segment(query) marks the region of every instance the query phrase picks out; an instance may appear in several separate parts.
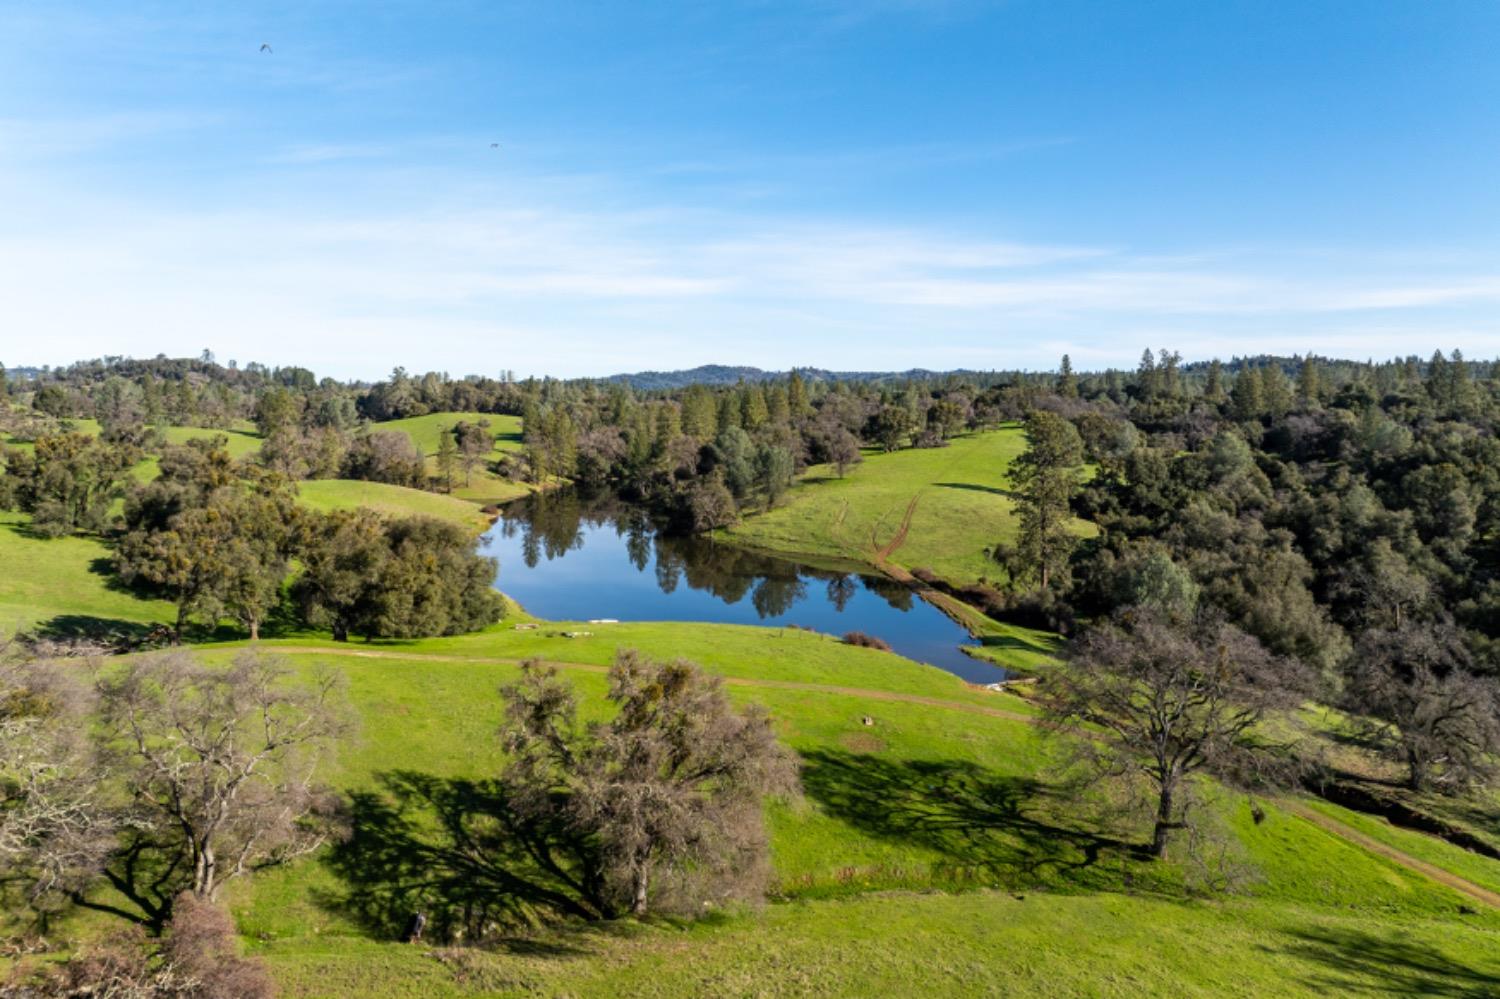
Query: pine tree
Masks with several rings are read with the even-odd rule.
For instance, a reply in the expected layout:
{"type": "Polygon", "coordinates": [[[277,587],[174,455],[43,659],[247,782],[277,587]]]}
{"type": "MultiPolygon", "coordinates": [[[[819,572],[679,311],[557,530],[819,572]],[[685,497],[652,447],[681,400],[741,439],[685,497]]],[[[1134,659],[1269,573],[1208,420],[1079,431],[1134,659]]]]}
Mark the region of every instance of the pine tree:
{"type": "Polygon", "coordinates": [[[1242,369],[1236,377],[1231,393],[1232,407],[1234,418],[1242,423],[1261,419],[1265,409],[1262,388],[1262,381],[1259,369],[1246,367],[1242,369]]]}
{"type": "Polygon", "coordinates": [[[439,442],[436,457],[439,473],[443,480],[446,492],[451,494],[453,486],[453,474],[457,465],[458,457],[458,451],[453,433],[451,428],[444,426],[439,428],[439,442]]]}
{"type": "Polygon", "coordinates": [[[1065,398],[1076,398],[1078,394],[1078,387],[1076,378],[1073,371],[1069,355],[1064,354],[1061,360],[1056,387],[1057,394],[1065,398]]]}
{"type": "Polygon", "coordinates": [[[1208,401],[1215,404],[1222,403],[1225,397],[1222,363],[1215,357],[1211,362],[1208,371],[1204,392],[1204,398],[1208,401]]]}
{"type": "Polygon", "coordinates": [[[1305,406],[1315,406],[1320,402],[1322,391],[1322,377],[1320,364],[1310,355],[1302,360],[1297,377],[1297,398],[1305,406]]]}
{"type": "Polygon", "coordinates": [[[1012,476],[1019,494],[1020,525],[1017,550],[1022,574],[1038,577],[1042,590],[1049,588],[1053,575],[1064,568],[1076,539],[1069,529],[1071,499],[1079,488],[1079,473],[1083,460],[1082,440],[1073,424],[1057,414],[1045,411],[1034,411],[1024,424],[1027,447],[1012,465],[1012,476]]]}

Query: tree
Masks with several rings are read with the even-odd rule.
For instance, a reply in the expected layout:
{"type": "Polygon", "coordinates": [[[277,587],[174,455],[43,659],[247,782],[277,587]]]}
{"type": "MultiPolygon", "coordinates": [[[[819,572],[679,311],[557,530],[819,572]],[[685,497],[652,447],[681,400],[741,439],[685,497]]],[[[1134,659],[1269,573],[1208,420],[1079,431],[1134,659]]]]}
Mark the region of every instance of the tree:
{"type": "Polygon", "coordinates": [[[688,494],[688,513],[693,533],[708,532],[733,525],[738,518],[738,510],[734,497],[724,483],[723,474],[716,470],[711,475],[696,482],[690,487],[688,494]]]}
{"type": "Polygon", "coordinates": [[[32,514],[32,529],[45,536],[56,537],[79,531],[103,531],[108,524],[110,507],[125,493],[125,486],[130,480],[129,470],[141,456],[141,449],[132,439],[99,440],[83,434],[69,433],[38,436],[31,454],[18,450],[9,452],[5,474],[12,480],[10,490],[21,509],[32,514]]]}
{"type": "Polygon", "coordinates": [[[574,695],[554,669],[531,661],[523,665],[521,681],[502,690],[507,707],[502,737],[511,761],[504,776],[516,811],[531,823],[562,824],[596,844],[599,870],[580,879],[581,884],[597,886],[601,910],[642,916],[652,911],[702,912],[705,905],[763,893],[768,872],[768,848],[761,811],[763,796],[793,794],[797,784],[794,757],[777,744],[771,720],[757,705],[736,712],[718,680],[690,662],[654,663],[629,650],[620,652],[609,672],[609,698],[618,709],[610,721],[578,728],[574,695]]]}
{"type": "Polygon", "coordinates": [[[1078,394],[1078,388],[1077,379],[1073,371],[1069,355],[1063,354],[1061,361],[1056,386],[1057,394],[1065,398],[1076,398],[1078,394]]]}
{"type": "Polygon", "coordinates": [[[795,463],[791,454],[786,448],[774,444],[764,443],[757,448],[755,459],[755,479],[766,498],[766,504],[768,508],[774,507],[780,498],[790,486],[795,472],[795,463]]]}
{"type": "MultiPolygon", "coordinates": [[[[260,625],[279,600],[293,550],[299,513],[294,497],[284,480],[269,475],[252,484],[234,482],[206,491],[195,503],[157,520],[151,519],[151,501],[139,501],[128,513],[135,526],[117,545],[115,566],[125,583],[145,582],[158,589],[177,605],[174,638],[180,642],[188,622],[195,618],[211,628],[228,615],[245,623],[252,639],[258,639],[260,625]]],[[[168,482],[158,488],[168,496],[177,486],[168,482]]]]}
{"type": "Polygon", "coordinates": [[[106,770],[87,737],[92,700],[90,689],[79,681],[80,665],[33,662],[17,654],[10,643],[0,643],[0,889],[18,894],[9,909],[17,914],[23,906],[31,908],[45,922],[54,902],[82,891],[95,879],[114,840],[114,818],[104,801],[106,770]]]}
{"type": "Polygon", "coordinates": [[[909,443],[914,421],[911,412],[904,406],[889,404],[882,407],[872,420],[871,428],[874,439],[878,441],[886,452],[894,452],[909,443]]]}
{"type": "Polygon", "coordinates": [[[1369,629],[1360,636],[1347,662],[1346,706],[1360,717],[1366,735],[1389,756],[1406,767],[1408,786],[1419,791],[1438,785],[1462,789],[1487,776],[1493,769],[1493,755],[1500,750],[1500,693],[1493,679],[1474,675],[1472,658],[1457,629],[1448,623],[1428,624],[1408,621],[1393,629],[1369,629]]]}
{"type": "Polygon", "coordinates": [[[382,575],[385,561],[391,556],[381,516],[365,507],[352,510],[335,510],[324,516],[309,518],[303,523],[299,548],[303,568],[294,585],[294,592],[304,620],[313,625],[329,627],[335,641],[347,641],[349,635],[369,614],[374,581],[382,575]]]}
{"type": "Polygon", "coordinates": [[[315,820],[329,805],[327,793],[314,783],[317,767],[345,726],[340,717],[341,679],[325,672],[309,685],[288,684],[289,671],[276,660],[251,651],[240,654],[229,668],[203,666],[181,650],[135,660],[99,684],[105,743],[118,754],[127,790],[141,814],[137,822],[148,824],[185,867],[187,889],[200,898],[213,900],[225,882],[249,872],[311,852],[327,840],[327,828],[315,820]]]}
{"type": "Polygon", "coordinates": [[[460,462],[464,472],[466,487],[472,484],[472,472],[475,466],[481,463],[494,447],[494,439],[489,430],[489,420],[481,420],[476,424],[460,421],[453,430],[460,462]]]}
{"type": "Polygon", "coordinates": [[[439,427],[439,434],[438,449],[436,455],[437,467],[444,484],[444,492],[451,494],[453,486],[453,475],[458,462],[458,450],[453,432],[447,427],[439,427]]]}
{"type": "Polygon", "coordinates": [[[1188,826],[1190,778],[1203,770],[1250,788],[1273,773],[1265,746],[1256,735],[1256,726],[1269,709],[1294,706],[1303,687],[1299,666],[1270,654],[1254,639],[1222,621],[1202,615],[1190,622],[1153,607],[1123,609],[1115,618],[1092,627],[1071,644],[1065,663],[1048,677],[1045,694],[1047,715],[1059,729],[1078,737],[1077,747],[1096,779],[1144,780],[1152,791],[1150,856],[1164,857],[1173,833],[1188,826]]]}
{"type": "Polygon", "coordinates": [[[406,434],[392,431],[372,431],[361,435],[354,439],[344,460],[343,477],[419,488],[426,479],[425,463],[421,453],[406,434]]]}
{"type": "Polygon", "coordinates": [[[1038,578],[1042,589],[1048,589],[1053,575],[1064,567],[1076,540],[1070,529],[1070,503],[1078,488],[1083,449],[1081,438],[1073,424],[1059,415],[1046,411],[1034,411],[1025,423],[1026,449],[1012,464],[1011,475],[1019,494],[1020,524],[1016,548],[1021,575],[1025,578],[1038,578]]]}
{"type": "Polygon", "coordinates": [[[843,478],[851,466],[862,461],[862,455],[858,439],[847,429],[841,426],[834,429],[828,441],[827,448],[829,461],[833,464],[839,478],[843,478]]]}
{"type": "Polygon", "coordinates": [[[492,587],[497,569],[495,561],[474,553],[472,538],[458,526],[421,516],[386,522],[369,510],[339,511],[308,521],[299,550],[304,567],[294,586],[294,596],[308,624],[331,627],[335,640],[346,641],[352,632],[367,637],[413,637],[460,634],[490,625],[503,616],[503,600],[492,587]]]}

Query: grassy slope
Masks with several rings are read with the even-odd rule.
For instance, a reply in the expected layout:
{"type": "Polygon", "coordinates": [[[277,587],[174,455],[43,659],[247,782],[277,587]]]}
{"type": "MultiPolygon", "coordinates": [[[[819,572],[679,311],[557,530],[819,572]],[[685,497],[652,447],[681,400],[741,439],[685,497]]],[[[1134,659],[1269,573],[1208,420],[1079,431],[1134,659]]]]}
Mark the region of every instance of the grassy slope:
{"type": "Polygon", "coordinates": [[[458,498],[421,490],[375,482],[333,479],[329,480],[306,480],[298,483],[299,501],[305,507],[322,512],[364,506],[391,516],[421,514],[447,520],[473,530],[481,530],[489,523],[474,504],[458,498]]]}
{"type": "Polygon", "coordinates": [[[125,591],[112,588],[110,573],[95,570],[111,554],[105,545],[94,538],[68,537],[51,540],[30,535],[24,529],[30,518],[21,514],[0,512],[0,634],[60,617],[74,616],[137,623],[172,621],[176,612],[165,602],[140,599],[125,591]]]}
{"type": "MultiPolygon", "coordinates": [[[[458,412],[444,412],[374,424],[374,429],[405,433],[428,459],[429,474],[437,475],[435,456],[438,449],[440,434],[461,421],[478,424],[482,419],[490,422],[490,432],[496,435],[495,445],[486,458],[486,462],[496,460],[504,454],[522,450],[522,422],[519,417],[506,415],[458,412]]],[[[452,495],[482,505],[499,504],[528,494],[532,490],[525,484],[506,480],[482,468],[475,468],[469,485],[456,485],[452,495]]],[[[455,482],[463,482],[462,470],[455,474],[455,482]]]]}
{"type": "MultiPolygon", "coordinates": [[[[815,466],[794,486],[783,506],[748,518],[728,532],[730,540],[773,552],[887,565],[902,570],[925,568],[954,583],[969,584],[985,579],[1002,580],[1006,573],[985,550],[1013,537],[1016,526],[1015,506],[1009,494],[1008,464],[1024,449],[1024,438],[1018,426],[956,438],[947,448],[866,453],[865,460],[840,480],[829,466],[815,466]],[[892,548],[908,511],[912,514],[904,540],[892,548]]],[[[985,643],[975,653],[1011,669],[1030,673],[1045,665],[1056,648],[1055,635],[987,620],[976,614],[971,626],[985,643]]],[[[1080,534],[1092,526],[1078,522],[1080,534]]]]}
{"type": "Polygon", "coordinates": [[[826,466],[814,466],[793,488],[783,506],[749,518],[728,533],[732,539],[767,550],[875,562],[880,551],[892,542],[913,499],[916,503],[905,541],[887,557],[890,563],[906,569],[925,567],[958,584],[1003,577],[1003,571],[984,550],[1013,536],[1017,518],[1009,491],[1008,465],[1025,447],[1019,427],[957,437],[948,447],[884,453],[871,452],[841,480],[826,466]]]}
{"type": "MultiPolygon", "coordinates": [[[[877,994],[918,979],[944,982],[943,991],[987,995],[1006,983],[1019,995],[1147,995],[1179,982],[1181,994],[1317,994],[1319,988],[1387,985],[1408,973],[1452,985],[1466,968],[1495,967],[1500,958],[1500,915],[1458,916],[1462,897],[1273,807],[1259,825],[1241,800],[1216,805],[1258,877],[1244,894],[1213,904],[1164,901],[1181,872],[1151,868],[1107,849],[1090,860],[1083,815],[1045,785],[1050,746],[1027,724],[928,705],[740,684],[731,696],[767,705],[784,739],[805,757],[808,799],[772,810],[773,851],[782,901],[764,912],[686,929],[607,930],[571,936],[551,956],[479,955],[468,987],[419,949],[374,940],[325,902],[349,889],[312,862],[237,887],[232,900],[243,930],[272,964],[290,995],[493,995],[524,988],[573,994],[877,994]],[[1404,947],[1436,948],[1426,973],[1400,967],[1404,947]],[[957,896],[906,894],[931,887],[981,889],[957,896]],[[993,885],[1027,894],[1024,904],[985,888],[993,885]]],[[[383,770],[411,768],[443,776],[481,776],[499,764],[497,687],[515,676],[515,667],[479,657],[537,654],[598,664],[616,642],[663,655],[694,654],[728,676],[826,682],[1026,710],[1015,698],[974,693],[946,674],[797,632],[726,626],[625,625],[593,640],[568,641],[541,629],[381,647],[377,651],[413,659],[335,656],[312,649],[292,655],[299,669],[334,663],[348,675],[363,734],[342,756],[333,780],[344,788],[369,788],[383,770]],[[463,663],[421,656],[471,656],[463,663]]],[[[571,669],[589,715],[601,711],[604,676],[571,669]]]]}

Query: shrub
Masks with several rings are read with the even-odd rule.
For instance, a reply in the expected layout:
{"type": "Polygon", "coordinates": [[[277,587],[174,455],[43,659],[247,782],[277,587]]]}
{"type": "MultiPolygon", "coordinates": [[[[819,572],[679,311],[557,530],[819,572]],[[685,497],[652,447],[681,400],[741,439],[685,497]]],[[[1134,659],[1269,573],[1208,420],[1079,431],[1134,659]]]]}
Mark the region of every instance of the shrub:
{"type": "Polygon", "coordinates": [[[892,651],[891,646],[880,638],[856,631],[850,631],[841,636],[844,644],[888,652],[892,651]]]}

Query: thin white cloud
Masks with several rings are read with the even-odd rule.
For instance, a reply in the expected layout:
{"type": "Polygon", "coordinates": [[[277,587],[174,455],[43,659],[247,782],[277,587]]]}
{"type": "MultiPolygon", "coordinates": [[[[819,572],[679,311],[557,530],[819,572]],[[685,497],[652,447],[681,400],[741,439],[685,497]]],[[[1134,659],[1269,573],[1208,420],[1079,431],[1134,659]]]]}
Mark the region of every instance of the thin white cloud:
{"type": "Polygon", "coordinates": [[[1437,254],[1429,266],[1346,253],[1334,261],[1260,251],[1138,255],[1125,248],[1019,242],[973,234],[832,221],[814,224],[753,215],[604,209],[586,188],[521,180],[507,193],[496,185],[387,203],[376,191],[325,204],[301,194],[238,212],[145,201],[121,203],[15,171],[0,174],[0,196],[27,202],[0,236],[0,299],[6,302],[0,361],[55,363],[97,354],[216,351],[223,357],[303,363],[341,374],[376,375],[398,362],[464,371],[505,367],[573,375],[712,360],[847,367],[1046,366],[1066,343],[1077,360],[1130,364],[1143,345],[1172,345],[1190,357],[1277,349],[1394,353],[1460,346],[1483,356],[1500,350],[1500,328],[1490,307],[1500,299],[1500,260],[1437,254]]]}

